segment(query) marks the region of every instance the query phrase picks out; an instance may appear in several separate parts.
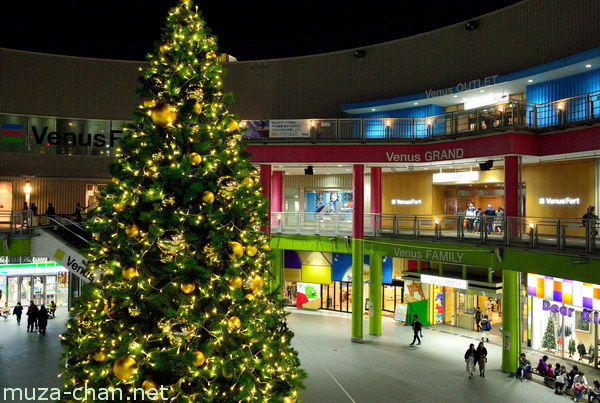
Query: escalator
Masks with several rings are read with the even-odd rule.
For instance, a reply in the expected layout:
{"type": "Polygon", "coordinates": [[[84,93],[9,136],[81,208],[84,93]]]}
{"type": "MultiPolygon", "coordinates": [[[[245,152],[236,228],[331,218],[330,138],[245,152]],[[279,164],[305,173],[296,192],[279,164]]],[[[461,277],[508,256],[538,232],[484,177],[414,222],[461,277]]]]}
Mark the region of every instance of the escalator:
{"type": "Polygon", "coordinates": [[[92,236],[84,230],[81,224],[62,217],[48,217],[50,222],[46,225],[39,227],[33,227],[34,235],[31,239],[31,256],[44,256],[57,262],[67,269],[72,274],[86,283],[94,281],[94,274],[88,271],[83,251],[88,247],[92,236]]]}

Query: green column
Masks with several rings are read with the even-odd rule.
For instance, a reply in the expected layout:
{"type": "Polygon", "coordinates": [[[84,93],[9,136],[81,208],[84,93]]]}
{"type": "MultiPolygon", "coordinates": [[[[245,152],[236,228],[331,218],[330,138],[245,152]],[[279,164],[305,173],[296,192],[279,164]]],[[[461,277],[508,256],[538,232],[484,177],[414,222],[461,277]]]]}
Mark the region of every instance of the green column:
{"type": "Polygon", "coordinates": [[[352,335],[351,339],[353,342],[362,343],[363,341],[363,309],[362,305],[363,299],[363,268],[364,262],[363,239],[353,239],[352,242],[352,335]]]}
{"type": "Polygon", "coordinates": [[[369,300],[371,304],[369,312],[369,334],[377,336],[381,335],[382,321],[382,256],[376,255],[371,255],[370,258],[369,300]]]}
{"type": "Polygon", "coordinates": [[[515,271],[503,270],[503,301],[502,324],[503,328],[502,353],[502,371],[511,373],[516,371],[520,349],[520,273],[515,271]]]}
{"type": "Polygon", "coordinates": [[[281,248],[272,250],[271,266],[271,270],[273,274],[272,279],[270,283],[270,290],[273,291],[279,288],[280,292],[278,293],[278,297],[282,299],[282,291],[281,293],[283,282],[283,256],[284,252],[281,248]]]}

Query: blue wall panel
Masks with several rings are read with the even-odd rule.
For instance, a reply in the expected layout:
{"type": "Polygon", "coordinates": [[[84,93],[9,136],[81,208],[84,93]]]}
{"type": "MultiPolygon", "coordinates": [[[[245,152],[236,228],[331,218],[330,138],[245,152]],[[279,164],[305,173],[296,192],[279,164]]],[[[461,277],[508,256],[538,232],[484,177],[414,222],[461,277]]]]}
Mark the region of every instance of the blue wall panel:
{"type": "MultiPolygon", "coordinates": [[[[379,120],[365,122],[365,138],[375,139],[378,138],[386,138],[386,132],[388,137],[399,138],[426,137],[427,129],[425,122],[420,120],[411,125],[407,120],[406,124],[399,124],[395,122],[391,128],[387,129],[385,125],[385,121],[379,120]]],[[[437,105],[425,105],[415,107],[393,110],[353,115],[353,117],[362,118],[421,118],[443,114],[445,111],[444,107],[437,105]]],[[[443,122],[436,122],[435,132],[444,132],[443,122]]]]}
{"type": "MultiPolygon", "coordinates": [[[[352,255],[349,254],[333,253],[332,270],[332,276],[331,274],[332,281],[343,281],[343,276],[352,267],[352,255]]],[[[392,284],[392,257],[384,257],[382,264],[382,284],[392,284]]],[[[370,260],[370,255],[364,255],[364,264],[369,264],[370,260]]]]}

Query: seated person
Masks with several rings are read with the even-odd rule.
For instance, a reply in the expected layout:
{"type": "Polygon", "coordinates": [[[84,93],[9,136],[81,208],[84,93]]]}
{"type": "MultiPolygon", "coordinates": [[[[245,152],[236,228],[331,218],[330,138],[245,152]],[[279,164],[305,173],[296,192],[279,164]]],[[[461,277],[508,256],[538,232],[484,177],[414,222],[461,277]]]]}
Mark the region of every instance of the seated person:
{"type": "Polygon", "coordinates": [[[598,380],[594,380],[593,383],[593,388],[589,388],[587,392],[588,394],[588,401],[591,402],[595,399],[600,401],[600,383],[598,380]]]}
{"type": "Polygon", "coordinates": [[[575,402],[576,401],[580,401],[580,400],[583,396],[584,392],[588,391],[587,390],[587,385],[588,383],[586,378],[583,372],[581,370],[574,379],[574,381],[572,389],[572,394],[575,402]]]}
{"type": "Polygon", "coordinates": [[[555,394],[560,395],[564,394],[564,388],[566,380],[566,368],[563,366],[560,371],[560,373],[556,376],[555,389],[555,394]]]}
{"type": "Polygon", "coordinates": [[[554,368],[554,376],[557,377],[560,373],[562,368],[560,363],[557,363],[554,368]]]}
{"type": "Polygon", "coordinates": [[[524,353],[520,353],[519,358],[519,365],[517,369],[516,373],[514,377],[515,379],[519,378],[522,382],[526,382],[526,378],[527,374],[531,371],[531,365],[530,361],[526,358],[526,354],[524,353]]]}
{"type": "Polygon", "coordinates": [[[539,360],[536,370],[540,375],[543,375],[547,373],[548,371],[548,362],[547,364],[548,357],[549,356],[545,355],[539,360]]]}
{"type": "Polygon", "coordinates": [[[577,365],[574,365],[572,369],[567,373],[566,378],[565,389],[573,388],[572,387],[574,382],[574,378],[575,378],[579,371],[577,365]]]}
{"type": "Polygon", "coordinates": [[[547,384],[549,383],[547,382],[554,380],[555,378],[554,374],[554,370],[552,366],[552,364],[548,364],[548,368],[546,372],[544,373],[539,372],[541,373],[539,374],[545,375],[544,378],[544,383],[547,384]]]}

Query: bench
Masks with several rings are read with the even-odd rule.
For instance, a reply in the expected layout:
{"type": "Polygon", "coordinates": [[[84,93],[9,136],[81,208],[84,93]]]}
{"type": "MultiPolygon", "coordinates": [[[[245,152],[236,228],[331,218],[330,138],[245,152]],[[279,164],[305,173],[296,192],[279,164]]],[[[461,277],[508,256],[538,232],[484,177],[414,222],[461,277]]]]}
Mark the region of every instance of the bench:
{"type": "Polygon", "coordinates": [[[531,374],[539,376],[543,378],[544,382],[547,386],[551,388],[555,388],[555,382],[556,378],[553,376],[548,376],[547,374],[543,374],[538,372],[537,368],[532,368],[530,372],[531,374]]]}

